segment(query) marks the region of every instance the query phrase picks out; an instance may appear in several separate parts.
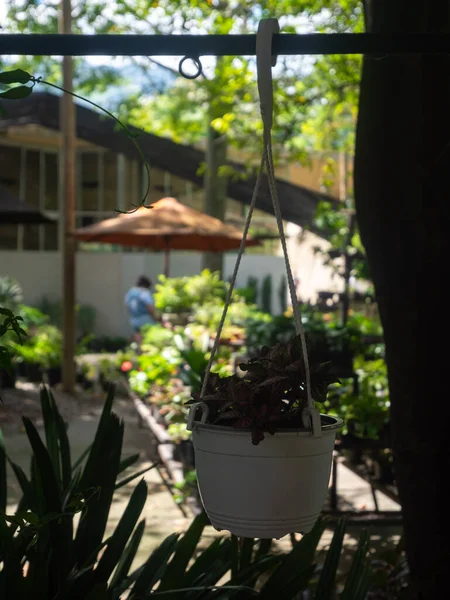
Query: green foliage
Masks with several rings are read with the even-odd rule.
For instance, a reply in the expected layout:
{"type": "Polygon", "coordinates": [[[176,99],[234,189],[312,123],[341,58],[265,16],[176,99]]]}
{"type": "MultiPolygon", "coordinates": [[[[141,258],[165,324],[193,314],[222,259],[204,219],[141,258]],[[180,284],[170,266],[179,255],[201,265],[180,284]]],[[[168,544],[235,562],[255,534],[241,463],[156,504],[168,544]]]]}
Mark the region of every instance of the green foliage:
{"type": "MultiPolygon", "coordinates": [[[[142,481],[137,485],[113,534],[106,541],[105,534],[107,518],[115,489],[120,485],[119,476],[124,469],[120,460],[123,438],[123,425],[112,411],[113,389],[106,401],[94,441],[83,461],[73,462],[66,430],[66,426],[49,391],[44,387],[40,393],[46,445],[32,423],[24,417],[24,425],[33,454],[32,471],[28,477],[14,461],[9,460],[23,493],[16,514],[5,514],[6,502],[0,508],[0,555],[4,565],[0,575],[0,588],[4,597],[31,598],[88,598],[91,588],[100,585],[106,589],[109,577],[116,568],[138,521],[147,495],[146,484],[142,481]],[[104,548],[105,551],[99,559],[99,551],[104,548]],[[77,526],[75,517],[79,514],[80,518],[77,526]],[[22,568],[26,562],[27,570],[22,568]]],[[[116,582],[116,588],[127,581],[129,567],[116,582]]],[[[0,457],[3,471],[6,465],[6,454],[0,457]]]]}
{"type": "Polygon", "coordinates": [[[167,431],[171,439],[175,444],[179,444],[182,441],[189,440],[191,436],[191,432],[186,429],[186,423],[184,422],[178,423],[180,422],[173,422],[168,425],[167,431]]]}
{"type": "Polygon", "coordinates": [[[174,333],[170,330],[158,324],[143,327],[142,332],[142,339],[141,346],[144,353],[149,349],[153,349],[155,348],[162,351],[168,346],[173,345],[174,341],[174,333]]]}
{"type": "Polygon", "coordinates": [[[93,306],[87,305],[80,305],[77,309],[76,320],[77,318],[77,327],[79,335],[86,336],[90,334],[95,330],[96,318],[96,310],[93,306]]]}
{"type": "Polygon", "coordinates": [[[262,285],[262,307],[263,311],[269,314],[272,314],[272,279],[271,275],[267,275],[263,280],[262,285]]]}
{"type": "Polygon", "coordinates": [[[150,353],[148,348],[146,354],[141,354],[138,358],[139,369],[131,371],[129,377],[130,388],[140,396],[145,398],[149,393],[153,386],[165,386],[169,381],[177,372],[180,359],[176,349],[168,347],[162,352],[155,350],[150,353]]]}
{"type": "Polygon", "coordinates": [[[17,339],[20,345],[23,343],[22,338],[27,335],[26,331],[22,328],[22,322],[23,320],[21,316],[17,316],[8,308],[0,306],[0,315],[2,318],[2,322],[0,325],[0,338],[2,342],[0,345],[0,369],[11,372],[12,365],[12,361],[14,354],[15,342],[12,340],[17,339]]]}
{"type": "Polygon", "coordinates": [[[44,296],[41,301],[38,307],[41,312],[49,317],[52,324],[56,326],[61,327],[62,323],[62,308],[60,300],[52,300],[45,296],[44,296]]]}
{"type": "MultiPolygon", "coordinates": [[[[307,161],[307,153],[318,150],[352,149],[360,74],[361,56],[332,56],[279,59],[274,76],[275,113],[274,118],[274,140],[276,148],[296,159],[307,161]]],[[[206,123],[210,123],[219,135],[226,135],[231,144],[250,153],[249,146],[258,154],[260,145],[254,143],[262,133],[253,61],[242,57],[222,57],[215,60],[206,77],[191,81],[177,79],[167,93],[144,101],[133,110],[132,117],[140,126],[183,143],[200,141],[205,135],[206,123]]],[[[317,3],[304,0],[300,2],[267,0],[253,3],[222,3],[219,11],[213,2],[175,2],[160,0],[157,5],[165,19],[156,23],[148,17],[153,3],[148,0],[133,8],[127,5],[127,26],[139,31],[144,18],[148,29],[163,33],[188,30],[214,34],[243,33],[255,32],[260,17],[288,14],[290,18],[281,22],[283,32],[321,31],[325,32],[364,31],[361,1],[317,3]]],[[[116,29],[119,21],[119,17],[111,20],[111,31],[116,29]]]]}
{"type": "Polygon", "coordinates": [[[238,295],[245,299],[246,303],[252,305],[256,305],[258,298],[258,285],[259,279],[253,276],[249,276],[247,282],[246,288],[241,288],[237,290],[238,295]]]}
{"type": "Polygon", "coordinates": [[[23,301],[23,292],[19,283],[14,279],[8,276],[0,277],[0,306],[13,312],[17,313],[23,301]]]}
{"type": "Polygon", "coordinates": [[[294,325],[292,316],[280,315],[273,317],[266,313],[257,313],[250,316],[246,322],[246,343],[250,354],[253,355],[260,348],[264,346],[270,346],[278,342],[287,342],[292,336],[294,332],[294,325]]]}
{"type": "Polygon", "coordinates": [[[390,403],[386,363],[381,359],[368,362],[359,359],[355,368],[359,378],[359,395],[354,395],[353,388],[347,385],[341,386],[330,394],[324,406],[324,412],[342,417],[346,426],[344,432],[349,431],[354,435],[364,438],[380,439],[385,434],[390,418],[390,403]]]}
{"type": "Polygon", "coordinates": [[[112,382],[116,383],[120,376],[119,366],[117,360],[113,360],[109,358],[101,358],[98,364],[100,374],[104,382],[112,382]]]}
{"type": "Polygon", "coordinates": [[[49,316],[37,308],[25,305],[21,305],[18,311],[23,320],[23,324],[30,332],[41,326],[48,324],[49,320],[49,316]]]}
{"type": "Polygon", "coordinates": [[[207,352],[208,350],[208,343],[204,344],[203,348],[197,348],[192,344],[188,343],[182,336],[177,335],[174,340],[178,349],[182,362],[179,376],[185,385],[195,392],[200,392],[201,384],[208,362],[207,352]]]}
{"type": "MultiPolygon", "coordinates": [[[[136,570],[131,571],[145,528],[145,520],[140,517],[147,497],[147,487],[143,479],[136,485],[113,532],[106,537],[108,516],[115,493],[123,484],[141,476],[144,470],[125,478],[122,473],[136,462],[138,455],[120,460],[123,443],[123,424],[112,411],[114,390],[111,386],[92,445],[79,460],[73,461],[65,424],[50,391],[43,387],[41,395],[45,442],[32,423],[24,417],[24,424],[33,455],[31,472],[29,476],[8,457],[0,430],[0,589],[2,598],[88,600],[97,598],[120,599],[125,597],[136,599],[162,592],[169,598],[223,598],[252,596],[261,574],[265,578],[260,593],[263,598],[272,598],[274,589],[280,597],[291,600],[302,590],[314,586],[316,548],[325,526],[322,521],[287,554],[269,554],[266,541],[249,540],[240,548],[228,537],[215,539],[199,553],[198,545],[208,521],[204,514],[198,515],[184,535],[170,534],[136,570]],[[9,461],[23,493],[16,512],[6,514],[6,462],[9,461]]],[[[352,564],[344,593],[351,598],[362,597],[348,595],[367,586],[367,536],[363,536],[352,564]]],[[[178,493],[183,496],[194,483],[195,474],[190,472],[178,493]]],[[[332,584],[335,573],[333,560],[320,576],[332,584]]],[[[339,540],[331,545],[335,555],[339,540]]]]}
{"type": "Polygon", "coordinates": [[[197,308],[202,306],[206,303],[212,303],[218,305],[222,303],[225,297],[227,289],[227,285],[221,280],[218,273],[214,273],[208,270],[204,270],[201,274],[188,277],[170,278],[160,275],[155,294],[155,305],[158,310],[165,313],[170,313],[193,312],[197,308]]]}
{"type": "MultiPolygon", "coordinates": [[[[240,369],[246,373],[243,377],[237,375],[221,378],[213,374],[209,377],[204,396],[200,398],[200,393],[194,393],[191,402],[205,401],[209,408],[208,419],[210,423],[229,425],[237,429],[250,430],[253,445],[258,445],[265,437],[265,433],[274,434],[279,428],[303,428],[302,413],[307,405],[306,382],[306,374],[303,351],[300,336],[295,336],[286,344],[276,344],[271,347],[263,347],[257,356],[240,365],[240,369]]],[[[323,403],[327,399],[328,386],[337,381],[331,372],[328,364],[312,363],[309,368],[312,398],[317,402],[323,403]]]]}
{"type": "Polygon", "coordinates": [[[16,343],[11,344],[14,349],[17,356],[21,358],[24,362],[38,364],[45,369],[56,367],[61,364],[62,356],[62,333],[55,325],[44,325],[34,330],[33,335],[29,336],[24,344],[21,345],[16,343]]]}
{"type": "Polygon", "coordinates": [[[328,202],[323,201],[319,202],[316,214],[314,220],[314,224],[317,230],[322,232],[332,246],[327,251],[317,247],[315,251],[323,255],[324,259],[324,264],[331,267],[340,276],[344,276],[344,269],[342,257],[346,254],[351,258],[352,263],[350,272],[350,276],[356,277],[357,279],[370,280],[370,274],[364,248],[361,241],[357,227],[351,225],[349,214],[349,209],[353,210],[351,201],[348,198],[341,211],[337,210],[328,202]]]}
{"type": "Polygon", "coordinates": [[[175,491],[174,495],[174,499],[177,504],[182,504],[197,491],[197,476],[195,470],[191,470],[186,473],[183,481],[174,484],[175,491]]]}
{"type": "Polygon", "coordinates": [[[159,276],[159,281],[156,285],[156,291],[154,295],[155,305],[158,310],[163,313],[175,313],[190,312],[192,305],[188,296],[185,290],[185,278],[168,278],[162,275],[159,276]]]}
{"type": "Polygon", "coordinates": [[[280,309],[281,314],[284,314],[287,309],[288,305],[287,298],[287,281],[285,276],[283,276],[280,282],[278,290],[279,299],[281,310],[280,309]]]}

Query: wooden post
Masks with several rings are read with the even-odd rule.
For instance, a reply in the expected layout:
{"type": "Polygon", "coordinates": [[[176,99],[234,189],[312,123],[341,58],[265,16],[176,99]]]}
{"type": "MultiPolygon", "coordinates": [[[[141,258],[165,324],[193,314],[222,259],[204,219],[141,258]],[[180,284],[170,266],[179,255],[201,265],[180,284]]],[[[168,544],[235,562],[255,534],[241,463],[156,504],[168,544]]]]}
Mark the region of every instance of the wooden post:
{"type": "MultiPolygon", "coordinates": [[[[63,330],[63,387],[66,392],[73,393],[75,384],[75,369],[76,323],[75,307],[76,299],[75,283],[76,271],[76,242],[71,234],[75,228],[76,190],[75,157],[75,108],[72,95],[65,93],[61,96],[60,105],[60,128],[62,139],[62,157],[60,174],[62,185],[62,204],[60,208],[60,226],[62,230],[62,275],[63,283],[62,290],[63,306],[62,310],[63,330]]],[[[71,0],[61,0],[59,32],[63,34],[70,34],[72,29],[71,0]]],[[[68,56],[63,58],[62,66],[63,76],[63,88],[69,91],[73,90],[73,58],[68,56]]]]}
{"type": "Polygon", "coordinates": [[[123,211],[126,210],[126,157],[122,154],[117,154],[117,186],[116,190],[117,200],[116,202],[119,210],[123,211]]]}
{"type": "MultiPolygon", "coordinates": [[[[26,192],[27,186],[27,153],[26,148],[22,147],[20,148],[19,187],[19,201],[25,201],[26,192]]],[[[19,223],[18,227],[17,242],[17,250],[22,251],[24,250],[24,225],[19,223]]]]}
{"type": "MultiPolygon", "coordinates": [[[[45,202],[46,180],[46,155],[44,151],[40,149],[39,154],[39,209],[42,213],[45,209],[45,202]]],[[[39,225],[39,250],[42,251],[45,249],[45,225],[39,225]]]]}

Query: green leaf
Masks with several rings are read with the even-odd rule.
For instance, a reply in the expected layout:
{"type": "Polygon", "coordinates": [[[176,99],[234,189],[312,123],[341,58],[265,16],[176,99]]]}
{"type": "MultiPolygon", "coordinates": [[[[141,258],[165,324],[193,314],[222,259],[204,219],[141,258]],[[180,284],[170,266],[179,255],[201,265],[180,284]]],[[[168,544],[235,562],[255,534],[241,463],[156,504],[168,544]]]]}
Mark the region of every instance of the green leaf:
{"type": "Polygon", "coordinates": [[[367,555],[370,541],[370,537],[367,528],[361,532],[358,546],[353,559],[351,568],[346,580],[345,586],[340,600],[356,600],[360,598],[359,594],[361,589],[366,585],[366,580],[368,576],[367,561],[367,555]]]}
{"type": "Polygon", "coordinates": [[[192,558],[204,529],[209,520],[206,513],[200,513],[194,520],[186,532],[177,543],[175,553],[162,578],[157,591],[162,591],[182,587],[184,582],[184,577],[188,564],[192,558]]]}
{"type": "Polygon", "coordinates": [[[147,498],[147,486],[144,480],[141,480],[134,490],[131,496],[127,506],[116,528],[107,545],[106,549],[99,562],[95,571],[94,581],[98,583],[103,582],[107,583],[110,576],[117,565],[141,514],[147,498]]]}
{"type": "Polygon", "coordinates": [[[308,570],[314,559],[316,549],[325,528],[324,520],[318,519],[311,532],[305,535],[296,545],[288,555],[284,557],[282,562],[275,572],[270,577],[261,590],[261,598],[268,600],[282,594],[283,589],[290,587],[293,582],[297,581],[299,587],[297,591],[301,591],[304,579],[304,572],[308,570]]]}
{"type": "Polygon", "coordinates": [[[56,589],[60,587],[70,571],[72,532],[72,519],[62,515],[62,501],[58,482],[50,456],[33,424],[26,416],[22,418],[27,435],[33,450],[35,477],[38,488],[37,494],[41,498],[40,507],[43,512],[35,511],[42,516],[49,513],[56,513],[61,515],[60,519],[50,522],[48,528],[52,550],[49,560],[48,570],[49,576],[49,586],[56,589]]]}
{"type": "MultiPolygon", "coordinates": [[[[30,82],[32,78],[30,74],[25,71],[21,69],[17,69],[9,71],[0,72],[0,83],[5,84],[11,84],[15,83],[24,84],[30,82]]],[[[0,314],[5,314],[4,312],[0,314]]]]}
{"type": "Polygon", "coordinates": [[[116,484],[114,489],[116,490],[126,485],[138,477],[142,475],[156,467],[158,463],[149,466],[137,472],[132,474],[128,477],[120,481],[116,484]]]}
{"type": "Polygon", "coordinates": [[[24,521],[34,526],[39,526],[40,522],[39,516],[35,513],[31,511],[25,511],[27,512],[16,513],[16,516],[20,516],[24,521]]]}
{"type": "MultiPolygon", "coordinates": [[[[281,564],[282,559],[281,555],[264,556],[260,561],[255,561],[248,567],[240,571],[237,576],[231,579],[228,583],[231,586],[236,586],[249,585],[251,588],[254,584],[254,582],[262,573],[266,573],[270,571],[281,564]]],[[[239,594],[239,591],[233,592],[224,590],[221,592],[219,591],[215,599],[227,600],[232,597],[239,594]]],[[[281,597],[278,593],[271,599],[281,597]]]]}
{"type": "Polygon", "coordinates": [[[159,547],[155,549],[143,567],[137,580],[129,596],[130,600],[136,600],[141,596],[151,591],[153,587],[159,580],[166,569],[167,562],[173,553],[178,541],[178,534],[171,534],[161,543],[159,547]]]}
{"type": "Polygon", "coordinates": [[[111,412],[114,399],[115,387],[111,384],[109,388],[107,396],[92,445],[83,472],[80,484],[82,488],[87,488],[96,485],[95,478],[93,474],[98,465],[98,461],[103,459],[99,451],[102,444],[102,441],[108,430],[110,423],[111,412]]]}
{"type": "MultiPolygon", "coordinates": [[[[13,535],[13,528],[8,525],[4,517],[0,514],[0,555],[9,557],[7,563],[3,565],[3,569],[0,573],[4,581],[0,581],[0,591],[8,590],[6,591],[14,590],[13,596],[16,598],[23,598],[23,588],[24,584],[23,569],[20,559],[16,552],[13,535]]],[[[1,598],[8,598],[8,593],[2,594],[1,598]]]]}
{"type": "Polygon", "coordinates": [[[143,519],[136,528],[129,542],[118,563],[111,581],[110,586],[112,589],[116,589],[126,578],[134,560],[140,544],[145,528],[145,519],[143,519]]]}
{"type": "Polygon", "coordinates": [[[240,569],[243,569],[247,567],[251,564],[253,554],[254,542],[255,542],[254,538],[245,538],[242,547],[240,555],[240,569]]]}
{"type": "Polygon", "coordinates": [[[108,415],[98,426],[102,428],[101,435],[97,435],[86,466],[88,476],[80,481],[80,489],[83,493],[97,488],[98,493],[92,495],[88,502],[87,510],[83,511],[76,535],[76,551],[79,564],[84,564],[91,554],[102,542],[112,501],[122,449],[124,424],[114,413],[108,415]]]}
{"type": "Polygon", "coordinates": [[[46,440],[47,450],[53,465],[55,474],[59,483],[61,482],[60,467],[59,438],[58,434],[56,408],[55,402],[46,386],[41,386],[40,395],[40,401],[44,424],[46,440]]]}
{"type": "Polygon", "coordinates": [[[231,535],[231,574],[232,578],[238,574],[239,570],[239,543],[238,539],[235,535],[231,535]]]}
{"type": "MultiPolygon", "coordinates": [[[[230,571],[230,560],[231,540],[217,538],[195,561],[192,568],[187,573],[184,580],[184,585],[193,588],[200,588],[215,585],[230,571]],[[191,582],[191,570],[195,568],[197,575],[195,579],[191,582]]],[[[196,600],[203,597],[203,593],[198,591],[193,591],[184,595],[185,600],[196,600]]]]}
{"type": "Polygon", "coordinates": [[[53,464],[49,454],[42,441],[34,425],[26,416],[22,418],[27,435],[31,445],[36,463],[36,472],[42,486],[43,513],[54,512],[60,514],[62,513],[62,508],[59,488],[53,464]]]}
{"type": "Polygon", "coordinates": [[[7,99],[22,99],[27,97],[31,95],[33,87],[23,86],[18,86],[7,90],[0,92],[0,98],[7,99]]]}
{"type": "Polygon", "coordinates": [[[57,409],[53,395],[50,393],[52,403],[56,412],[57,428],[59,438],[60,456],[61,466],[62,486],[64,491],[70,487],[72,477],[71,456],[70,445],[67,432],[67,426],[65,422],[57,409]]]}
{"type": "Polygon", "coordinates": [[[344,520],[340,519],[336,525],[332,541],[326,555],[325,561],[321,572],[317,588],[315,600],[329,600],[332,596],[335,589],[335,580],[340,558],[345,533],[346,525],[344,520]]]}
{"type": "Polygon", "coordinates": [[[7,497],[7,482],[6,459],[6,455],[2,430],[0,428],[0,513],[6,513],[7,497]]]}
{"type": "Polygon", "coordinates": [[[190,586],[194,584],[198,578],[207,573],[213,563],[214,563],[224,550],[223,546],[227,546],[228,549],[230,545],[230,539],[224,540],[220,538],[216,538],[196,559],[185,575],[184,582],[185,586],[190,586]]]}
{"type": "Polygon", "coordinates": [[[136,463],[139,459],[140,457],[140,453],[136,453],[136,454],[130,456],[121,461],[119,469],[119,474],[121,473],[129,467],[136,463]]]}
{"type": "Polygon", "coordinates": [[[260,560],[269,553],[272,543],[272,539],[261,539],[259,542],[258,551],[257,549],[255,560],[256,562],[260,560]]]}

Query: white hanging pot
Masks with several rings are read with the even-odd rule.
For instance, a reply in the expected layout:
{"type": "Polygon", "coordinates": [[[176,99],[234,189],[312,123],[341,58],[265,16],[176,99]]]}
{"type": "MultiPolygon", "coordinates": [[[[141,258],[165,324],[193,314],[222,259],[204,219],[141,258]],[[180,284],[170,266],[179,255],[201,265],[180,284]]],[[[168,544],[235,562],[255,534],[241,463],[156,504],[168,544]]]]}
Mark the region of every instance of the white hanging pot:
{"type": "MultiPolygon", "coordinates": [[[[279,430],[274,435],[266,434],[265,439],[258,445],[252,445],[250,432],[193,420],[200,405],[192,405],[189,426],[192,430],[197,476],[202,503],[213,526],[219,530],[227,530],[239,537],[280,538],[290,533],[308,533],[312,528],[323,506],[328,487],[335,437],[343,422],[338,418],[321,415],[321,435],[315,437],[310,430],[279,430]]],[[[202,421],[206,420],[207,410],[202,413],[202,421]]]]}
{"type": "MultiPolygon", "coordinates": [[[[265,382],[250,377],[245,384],[259,386],[259,394],[264,385],[278,380],[278,394],[270,399],[280,403],[284,401],[280,394],[304,390],[307,403],[302,413],[303,429],[277,430],[274,435],[266,434],[264,440],[254,446],[250,431],[207,423],[208,405],[202,401],[191,404],[187,428],[192,431],[197,476],[202,502],[213,526],[219,530],[228,530],[238,537],[280,538],[290,533],[308,533],[312,528],[323,506],[328,487],[336,432],[343,424],[342,419],[321,415],[315,409],[305,336],[284,234],[283,223],[274,171],[271,132],[273,116],[272,68],[276,63],[276,57],[272,56],[272,37],[281,30],[276,19],[264,19],[259,23],[256,46],[258,85],[264,130],[264,149],[244,230],[242,243],[238,254],[219,327],[200,392],[195,398],[200,400],[206,397],[209,376],[231,299],[265,165],[275,215],[279,231],[292,303],[296,335],[300,339],[305,380],[292,382],[287,378],[285,388],[280,393],[280,373],[284,368],[273,369],[274,356],[262,368],[270,374],[265,382]],[[201,420],[195,418],[201,409],[201,420]]],[[[220,407],[226,414],[233,411],[233,401],[225,402],[229,390],[223,395],[213,389],[211,395],[224,404],[220,407]]],[[[286,349],[288,360],[285,367],[291,374],[300,372],[291,349],[286,349]]],[[[235,403],[251,409],[252,395],[246,396],[247,390],[241,389],[248,405],[237,394],[235,403]]],[[[279,404],[277,409],[287,408],[279,404]]]]}

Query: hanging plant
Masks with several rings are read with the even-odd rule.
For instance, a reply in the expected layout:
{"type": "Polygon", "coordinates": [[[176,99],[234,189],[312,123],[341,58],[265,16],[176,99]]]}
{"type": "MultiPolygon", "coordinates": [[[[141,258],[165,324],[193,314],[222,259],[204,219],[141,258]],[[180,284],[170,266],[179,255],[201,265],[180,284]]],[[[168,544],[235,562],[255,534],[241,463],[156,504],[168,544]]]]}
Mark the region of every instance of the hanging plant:
{"type": "Polygon", "coordinates": [[[337,380],[329,372],[329,364],[319,364],[310,368],[306,340],[289,259],[275,180],[271,141],[272,111],[273,100],[271,67],[274,63],[271,53],[272,35],[279,32],[277,19],[265,19],[260,22],[256,44],[258,83],[264,130],[264,148],[240,248],[238,253],[223,312],[200,392],[192,397],[187,429],[191,430],[199,488],[203,504],[213,526],[217,529],[227,529],[238,537],[277,538],[296,532],[305,533],[310,532],[320,513],[328,487],[336,432],[342,425],[342,419],[319,414],[314,402],[325,402],[329,384],[337,380]],[[222,379],[210,372],[219,344],[251,221],[264,169],[265,168],[285,261],[287,278],[292,303],[296,336],[285,344],[278,343],[269,348],[265,347],[247,363],[241,366],[243,377],[235,375],[222,379]]]}
{"type": "MultiPolygon", "coordinates": [[[[195,393],[189,402],[192,406],[188,428],[192,430],[192,439],[195,450],[195,462],[202,501],[213,525],[218,529],[227,529],[241,537],[279,538],[289,533],[310,531],[320,512],[328,486],[335,436],[342,423],[342,419],[320,415],[320,433],[311,432],[310,424],[305,425],[308,408],[305,365],[300,336],[295,336],[288,344],[262,348],[257,356],[239,367],[244,374],[221,378],[216,374],[210,374],[203,394],[195,393]],[[201,410],[201,421],[195,420],[201,410]]],[[[314,365],[309,369],[311,392],[315,401],[322,403],[326,400],[329,385],[337,381],[330,371],[330,363],[314,365]]]]}
{"type": "MultiPolygon", "coordinates": [[[[307,406],[306,379],[300,336],[296,336],[287,345],[278,343],[271,347],[263,347],[258,356],[239,366],[246,374],[242,377],[237,375],[221,378],[216,374],[210,374],[203,399],[198,392],[194,394],[191,403],[203,401],[208,407],[208,421],[215,424],[231,426],[236,429],[250,429],[252,444],[257,445],[265,438],[265,433],[273,434],[280,429],[303,427],[302,414],[307,406]]],[[[316,402],[325,402],[329,385],[339,381],[330,371],[330,362],[316,365],[310,369],[311,384],[313,397],[316,402]]]]}

